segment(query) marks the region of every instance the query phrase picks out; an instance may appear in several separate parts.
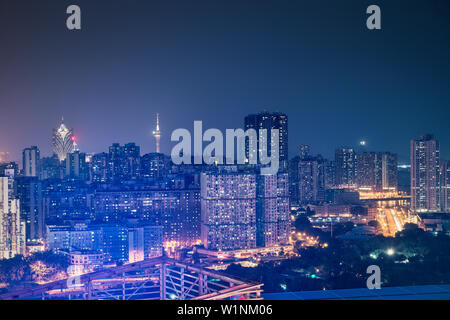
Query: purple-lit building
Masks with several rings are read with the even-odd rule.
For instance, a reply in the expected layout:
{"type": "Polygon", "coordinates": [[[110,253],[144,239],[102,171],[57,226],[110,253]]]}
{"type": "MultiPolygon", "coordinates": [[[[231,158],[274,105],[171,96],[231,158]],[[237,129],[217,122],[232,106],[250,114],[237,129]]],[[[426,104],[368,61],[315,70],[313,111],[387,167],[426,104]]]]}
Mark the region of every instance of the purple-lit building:
{"type": "Polygon", "coordinates": [[[281,173],[277,175],[265,176],[259,174],[252,170],[248,171],[240,171],[234,166],[225,166],[214,172],[203,172],[201,179],[202,214],[202,243],[207,249],[216,250],[225,250],[248,249],[278,245],[288,241],[289,218],[289,182],[287,173],[281,173]]]}
{"type": "Polygon", "coordinates": [[[163,227],[163,242],[174,241],[182,245],[189,245],[197,242],[200,238],[200,191],[197,187],[193,189],[164,189],[134,190],[119,190],[95,191],[95,216],[97,220],[108,222],[121,221],[127,219],[136,219],[152,223],[163,227]]]}

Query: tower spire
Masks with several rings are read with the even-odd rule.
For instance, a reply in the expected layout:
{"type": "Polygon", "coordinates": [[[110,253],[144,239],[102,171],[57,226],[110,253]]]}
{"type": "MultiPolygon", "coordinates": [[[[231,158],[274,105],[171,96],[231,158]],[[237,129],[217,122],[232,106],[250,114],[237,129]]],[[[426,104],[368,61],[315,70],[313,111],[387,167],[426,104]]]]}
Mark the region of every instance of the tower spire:
{"type": "Polygon", "coordinates": [[[159,153],[160,153],[160,140],[161,134],[159,124],[159,113],[157,113],[156,116],[156,130],[152,132],[154,136],[156,141],[156,152],[159,153]]]}

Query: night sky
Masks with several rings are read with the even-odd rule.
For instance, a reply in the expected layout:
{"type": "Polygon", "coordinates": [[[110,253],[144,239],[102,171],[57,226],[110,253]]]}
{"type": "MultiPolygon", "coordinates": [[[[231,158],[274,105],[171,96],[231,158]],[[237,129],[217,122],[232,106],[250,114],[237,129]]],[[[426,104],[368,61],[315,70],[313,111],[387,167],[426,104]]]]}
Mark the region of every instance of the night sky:
{"type": "Polygon", "coordinates": [[[245,115],[265,110],[286,112],[289,117],[289,149],[293,157],[299,144],[310,144],[313,152],[332,157],[336,146],[343,145],[356,146],[361,139],[367,140],[369,150],[397,152],[402,163],[409,160],[409,140],[423,133],[433,133],[441,141],[442,157],[450,159],[450,0],[408,0],[283,1],[212,0],[174,1],[127,0],[47,1],[0,0],[0,151],[9,151],[11,160],[19,160],[23,148],[36,144],[41,150],[41,156],[51,155],[51,130],[58,125],[62,115],[69,127],[74,128],[81,150],[85,152],[103,152],[114,142],[137,142],[144,153],[153,151],[155,143],[151,133],[155,125],[155,113],[161,113],[162,151],[169,153],[172,146],[170,135],[175,128],[192,128],[194,120],[203,120],[205,128],[215,127],[221,129],[242,127],[245,115]],[[66,7],[71,4],[80,5],[82,12],[82,31],[69,31],[66,27],[66,7]],[[377,3],[382,9],[382,31],[369,31],[366,27],[366,7],[377,3]]]}

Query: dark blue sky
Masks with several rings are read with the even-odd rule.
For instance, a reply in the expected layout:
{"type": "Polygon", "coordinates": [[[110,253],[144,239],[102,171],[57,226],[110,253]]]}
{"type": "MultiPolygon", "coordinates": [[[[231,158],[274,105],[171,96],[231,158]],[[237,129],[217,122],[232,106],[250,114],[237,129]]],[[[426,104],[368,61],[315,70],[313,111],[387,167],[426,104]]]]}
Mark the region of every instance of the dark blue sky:
{"type": "Polygon", "coordinates": [[[204,120],[204,127],[231,128],[242,127],[244,115],[268,109],[286,112],[289,117],[289,148],[293,156],[299,144],[311,144],[312,151],[332,158],[336,145],[356,145],[360,139],[366,139],[370,150],[398,152],[401,160],[408,160],[410,139],[426,132],[434,133],[441,142],[442,156],[450,159],[450,79],[450,3],[446,0],[396,1],[366,1],[362,0],[328,1],[266,1],[228,0],[158,1],[130,0],[48,1],[0,0],[0,151],[10,151],[12,159],[18,159],[24,146],[39,145],[42,155],[51,154],[51,132],[63,115],[69,127],[75,128],[81,150],[88,152],[103,152],[113,142],[135,142],[141,145],[143,153],[155,150],[151,131],[155,124],[155,113],[160,112],[163,151],[170,152],[170,133],[180,127],[191,129],[194,120],[204,120]],[[368,31],[365,26],[365,10],[369,4],[378,4],[382,10],[382,31],[368,31]],[[70,4],[79,4],[82,10],[82,32],[67,31],[65,8],[70,4]]]}

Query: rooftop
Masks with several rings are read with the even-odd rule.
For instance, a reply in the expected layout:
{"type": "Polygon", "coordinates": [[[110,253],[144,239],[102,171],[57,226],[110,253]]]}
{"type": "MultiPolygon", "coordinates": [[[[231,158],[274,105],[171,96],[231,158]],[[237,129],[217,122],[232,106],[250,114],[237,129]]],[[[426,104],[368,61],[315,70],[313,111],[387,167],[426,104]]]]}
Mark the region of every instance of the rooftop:
{"type": "Polygon", "coordinates": [[[450,285],[429,285],[419,286],[397,287],[387,287],[379,289],[375,289],[371,290],[366,288],[354,289],[328,290],[316,291],[285,292],[279,293],[263,293],[262,296],[265,300],[450,300],[450,285]]]}

